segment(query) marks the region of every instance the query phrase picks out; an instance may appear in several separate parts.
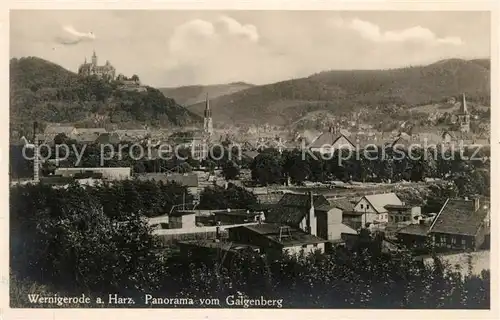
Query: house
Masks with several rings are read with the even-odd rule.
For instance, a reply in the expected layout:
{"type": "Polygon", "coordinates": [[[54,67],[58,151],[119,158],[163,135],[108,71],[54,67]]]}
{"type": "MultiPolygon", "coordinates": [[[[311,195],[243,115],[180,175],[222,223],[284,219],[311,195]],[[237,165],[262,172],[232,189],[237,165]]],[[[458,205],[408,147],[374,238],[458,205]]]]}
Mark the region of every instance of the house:
{"type": "Polygon", "coordinates": [[[269,223],[262,223],[260,224],[248,225],[228,228],[229,240],[234,242],[253,245],[259,247],[263,253],[277,253],[286,252],[290,254],[294,254],[302,252],[309,253],[316,251],[324,252],[326,240],[317,237],[296,228],[279,224],[269,223]]]}
{"type": "Polygon", "coordinates": [[[393,148],[398,149],[403,149],[408,150],[411,145],[415,143],[411,136],[409,134],[402,132],[400,132],[396,138],[393,141],[390,146],[393,148]]]}
{"type": "Polygon", "coordinates": [[[409,205],[401,204],[402,205],[394,204],[389,204],[384,206],[388,213],[388,223],[393,224],[399,225],[418,224],[421,214],[421,207],[413,207],[409,205]]]}
{"type": "Polygon", "coordinates": [[[357,213],[362,213],[363,223],[384,222],[389,222],[389,217],[388,211],[384,206],[391,205],[398,205],[402,207],[403,203],[395,193],[386,193],[382,194],[364,195],[356,204],[353,211],[357,213]]]}
{"type": "Polygon", "coordinates": [[[96,143],[101,144],[117,144],[120,142],[120,138],[118,134],[116,133],[112,133],[104,132],[106,133],[101,133],[95,140],[96,143]]]}
{"type": "Polygon", "coordinates": [[[195,173],[187,173],[185,174],[168,174],[166,177],[166,181],[170,183],[176,183],[183,186],[187,187],[188,191],[192,194],[196,196],[199,192],[199,184],[198,175],[195,173]]]}
{"type": "Polygon", "coordinates": [[[344,234],[357,234],[357,230],[343,223],[343,212],[346,211],[352,210],[353,204],[346,198],[338,198],[340,199],[330,200],[328,205],[322,205],[315,208],[317,223],[317,236],[324,239],[334,242],[338,242],[341,241],[344,234]]]}
{"type": "Polygon", "coordinates": [[[438,247],[452,249],[477,249],[481,247],[485,240],[485,236],[488,232],[489,226],[489,217],[490,215],[489,200],[483,199],[477,197],[473,199],[447,199],[431,226],[429,231],[433,244],[438,247]]]}
{"type": "Polygon", "coordinates": [[[405,227],[401,228],[395,232],[396,236],[397,242],[407,248],[416,249],[424,249],[428,238],[428,234],[430,226],[430,224],[422,220],[419,224],[412,224],[405,227]]]}
{"type": "Polygon", "coordinates": [[[183,228],[186,229],[191,228],[195,228],[196,226],[196,213],[192,211],[186,211],[180,210],[178,211],[174,211],[170,213],[168,219],[169,229],[179,229],[183,228]]]}
{"type": "Polygon", "coordinates": [[[84,133],[79,133],[73,136],[72,138],[81,143],[93,144],[99,136],[99,134],[91,132],[86,132],[84,133]]]}
{"type": "Polygon", "coordinates": [[[322,134],[317,138],[313,142],[310,146],[310,150],[313,152],[317,152],[323,154],[332,154],[336,150],[346,149],[351,151],[356,149],[355,145],[342,133],[338,132],[332,127],[330,127],[329,131],[322,134]]]}
{"type": "Polygon", "coordinates": [[[322,195],[313,195],[311,191],[309,194],[296,194],[288,193],[284,194],[276,205],[269,210],[265,216],[266,222],[291,226],[315,235],[317,234],[317,220],[315,208],[322,206],[327,206],[331,203],[322,195]]]}
{"type": "Polygon", "coordinates": [[[73,126],[66,126],[54,124],[48,124],[44,131],[44,135],[50,136],[54,136],[59,134],[63,134],[70,138],[72,136],[78,133],[77,129],[73,126]]]}
{"type": "Polygon", "coordinates": [[[342,216],[342,223],[352,228],[353,229],[357,230],[363,227],[366,227],[365,216],[363,212],[347,211],[343,211],[342,216]],[[364,225],[362,224],[365,223],[364,225]]]}
{"type": "Polygon", "coordinates": [[[88,168],[77,167],[73,168],[56,168],[54,175],[60,175],[64,177],[74,177],[75,175],[87,173],[102,173],[102,179],[111,180],[120,180],[129,179],[131,176],[131,167],[109,167],[88,168]]]}
{"type": "Polygon", "coordinates": [[[243,157],[251,161],[252,160],[256,158],[259,154],[259,152],[251,150],[247,150],[242,152],[242,157],[243,157]]]}
{"type": "Polygon", "coordinates": [[[265,219],[263,212],[252,212],[248,210],[244,209],[228,209],[226,210],[216,211],[212,213],[215,215],[215,222],[222,225],[241,224],[253,222],[264,221],[265,219]]]}

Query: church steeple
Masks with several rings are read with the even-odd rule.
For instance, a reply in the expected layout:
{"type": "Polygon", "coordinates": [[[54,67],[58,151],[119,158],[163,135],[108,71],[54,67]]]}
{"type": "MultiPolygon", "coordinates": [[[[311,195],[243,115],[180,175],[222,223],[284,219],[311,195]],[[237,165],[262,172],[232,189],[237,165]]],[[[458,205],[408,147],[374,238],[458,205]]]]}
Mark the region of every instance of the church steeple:
{"type": "Polygon", "coordinates": [[[204,133],[207,138],[209,138],[212,136],[213,132],[213,125],[211,112],[209,103],[208,94],[207,92],[206,98],[204,116],[204,133]]]}
{"type": "Polygon", "coordinates": [[[92,60],[92,64],[96,66],[97,64],[97,56],[95,50],[93,51],[92,60]]]}
{"type": "Polygon", "coordinates": [[[206,118],[211,118],[211,112],[209,103],[208,94],[207,92],[206,97],[205,107],[204,116],[206,118]]]}
{"type": "Polygon", "coordinates": [[[468,111],[465,96],[465,94],[462,94],[462,102],[460,110],[460,112],[458,115],[458,123],[459,121],[460,131],[463,132],[468,133],[470,130],[470,115],[468,111]]]}
{"type": "Polygon", "coordinates": [[[468,114],[468,111],[466,102],[465,93],[462,94],[462,98],[461,113],[464,114],[468,114]]]}

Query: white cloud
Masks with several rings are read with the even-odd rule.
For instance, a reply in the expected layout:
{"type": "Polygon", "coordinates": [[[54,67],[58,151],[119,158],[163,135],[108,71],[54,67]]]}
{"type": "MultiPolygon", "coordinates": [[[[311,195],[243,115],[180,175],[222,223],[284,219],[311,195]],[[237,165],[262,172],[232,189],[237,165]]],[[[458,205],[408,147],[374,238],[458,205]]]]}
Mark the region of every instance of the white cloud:
{"type": "Polygon", "coordinates": [[[356,18],[349,21],[346,21],[342,19],[335,19],[332,21],[333,27],[350,29],[357,32],[365,39],[376,42],[395,42],[418,41],[434,44],[439,44],[462,45],[463,41],[458,37],[451,37],[439,38],[430,30],[421,26],[416,26],[400,30],[395,30],[381,31],[380,27],[373,23],[356,18]]]}
{"type": "Polygon", "coordinates": [[[64,34],[58,37],[56,37],[56,41],[61,44],[66,45],[72,45],[77,44],[83,41],[92,41],[96,39],[96,37],[93,32],[82,32],[78,31],[72,26],[68,25],[63,27],[64,34]]]}
{"type": "Polygon", "coordinates": [[[254,25],[248,24],[243,25],[236,20],[230,17],[225,16],[221,16],[217,21],[222,24],[228,33],[232,35],[236,35],[245,37],[253,42],[257,42],[259,39],[259,35],[257,29],[254,25]]]}
{"type": "Polygon", "coordinates": [[[213,22],[205,20],[197,19],[188,21],[176,27],[168,42],[168,46],[169,54],[167,60],[167,68],[174,68],[189,65],[199,65],[212,58],[235,47],[236,46],[242,50],[246,47],[244,43],[252,44],[258,41],[259,35],[256,27],[252,25],[244,25],[232,18],[225,16],[221,16],[213,22]]]}

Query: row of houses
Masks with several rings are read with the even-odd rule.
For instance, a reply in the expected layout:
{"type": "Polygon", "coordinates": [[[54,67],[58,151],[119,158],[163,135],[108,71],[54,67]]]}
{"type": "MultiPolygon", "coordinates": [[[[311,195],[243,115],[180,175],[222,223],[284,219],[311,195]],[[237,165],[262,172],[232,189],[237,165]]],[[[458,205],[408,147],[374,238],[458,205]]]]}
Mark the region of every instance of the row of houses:
{"type": "Polygon", "coordinates": [[[400,147],[407,148],[412,145],[424,147],[441,146],[445,148],[449,148],[453,147],[456,149],[461,147],[488,146],[490,143],[489,139],[474,138],[467,133],[450,131],[444,131],[441,135],[429,134],[418,134],[412,135],[402,132],[396,136],[386,140],[374,139],[364,136],[350,136],[331,127],[328,132],[323,133],[313,141],[309,147],[311,151],[325,154],[329,154],[335,150],[345,149],[353,151],[356,150],[361,150],[369,146],[388,147],[400,147]]]}
{"type": "Polygon", "coordinates": [[[310,194],[284,194],[278,203],[249,209],[221,211],[216,213],[216,224],[227,231],[227,238],[221,239],[184,241],[180,244],[183,249],[189,251],[202,248],[213,250],[226,250],[233,251],[237,248],[267,253],[285,251],[290,253],[319,251],[323,252],[333,246],[345,244],[351,239],[357,237],[361,228],[367,227],[382,233],[388,242],[395,248],[424,248],[429,242],[442,250],[475,250],[481,248],[487,241],[489,233],[489,201],[477,198],[471,199],[448,199],[436,216],[422,214],[419,207],[406,205],[394,193],[367,195],[355,201],[346,198],[329,200],[323,196],[310,194]],[[235,227],[231,225],[239,223],[252,223],[235,227]],[[391,236],[385,236],[391,230],[391,236]]]}

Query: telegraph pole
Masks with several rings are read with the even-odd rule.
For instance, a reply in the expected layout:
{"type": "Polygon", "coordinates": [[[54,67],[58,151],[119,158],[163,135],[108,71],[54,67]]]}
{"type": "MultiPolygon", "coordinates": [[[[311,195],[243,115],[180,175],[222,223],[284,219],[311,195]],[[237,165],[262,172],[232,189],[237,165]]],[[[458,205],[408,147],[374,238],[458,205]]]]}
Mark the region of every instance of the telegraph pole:
{"type": "Polygon", "coordinates": [[[38,127],[38,123],[34,121],[33,128],[33,134],[34,150],[33,177],[35,183],[39,182],[39,143],[37,133],[38,127]]]}

